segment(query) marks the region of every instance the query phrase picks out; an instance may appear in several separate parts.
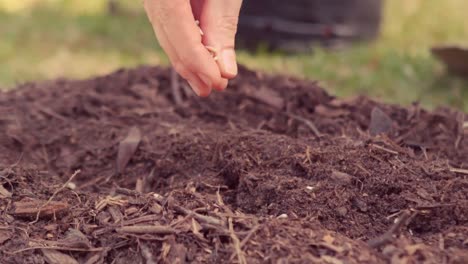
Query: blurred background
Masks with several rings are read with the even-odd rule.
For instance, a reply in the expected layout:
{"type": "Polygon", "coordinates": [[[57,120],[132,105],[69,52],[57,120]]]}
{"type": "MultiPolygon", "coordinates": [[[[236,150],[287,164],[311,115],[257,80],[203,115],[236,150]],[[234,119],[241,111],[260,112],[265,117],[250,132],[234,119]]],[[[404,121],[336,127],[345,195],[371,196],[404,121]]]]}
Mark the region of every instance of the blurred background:
{"type": "MultiPolygon", "coordinates": [[[[425,107],[432,108],[442,105],[447,105],[468,111],[468,80],[447,73],[443,63],[432,56],[430,48],[437,45],[468,45],[468,20],[466,16],[468,0],[387,0],[383,2],[380,32],[375,40],[366,42],[328,41],[336,35],[352,36],[355,32],[347,28],[345,22],[342,28],[326,27],[334,11],[326,11],[322,6],[319,12],[313,11],[314,6],[307,6],[302,9],[323,15],[312,22],[325,23],[325,27],[313,27],[313,32],[307,33],[327,36],[327,41],[318,38],[321,45],[310,50],[301,45],[278,43],[274,45],[262,44],[253,48],[245,29],[245,24],[270,30],[281,29],[283,24],[274,22],[267,24],[256,16],[261,16],[262,7],[250,5],[257,0],[244,0],[245,14],[242,43],[250,48],[239,50],[239,62],[251,68],[274,73],[288,74],[302,78],[317,80],[332,93],[341,96],[365,94],[387,102],[405,104],[420,100],[425,107]]],[[[0,0],[0,89],[9,89],[22,82],[48,79],[60,77],[81,78],[108,73],[119,68],[148,64],[168,65],[168,60],[158,45],[142,8],[142,1],[122,0],[0,0]]],[[[284,7],[268,4],[266,8],[280,10],[284,7]]],[[[343,20],[343,14],[335,18],[343,20]]],[[[301,24],[293,27],[301,28],[301,24]]],[[[373,37],[366,35],[366,39],[373,37]]]]}

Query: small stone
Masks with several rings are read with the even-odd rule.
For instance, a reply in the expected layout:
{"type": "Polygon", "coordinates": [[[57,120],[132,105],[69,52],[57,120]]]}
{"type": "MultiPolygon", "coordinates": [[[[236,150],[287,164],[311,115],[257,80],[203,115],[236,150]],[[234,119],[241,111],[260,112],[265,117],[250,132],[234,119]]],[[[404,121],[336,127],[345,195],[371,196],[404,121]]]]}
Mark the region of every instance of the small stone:
{"type": "Polygon", "coordinates": [[[337,213],[341,216],[346,216],[348,211],[346,207],[338,207],[336,210],[337,213]]]}
{"type": "Polygon", "coordinates": [[[361,212],[367,212],[368,210],[368,208],[367,203],[361,200],[356,198],[356,199],[353,200],[353,205],[358,208],[361,212]]]}
{"type": "Polygon", "coordinates": [[[332,179],[338,183],[342,185],[347,185],[351,183],[352,182],[353,176],[350,175],[346,173],[334,170],[333,169],[331,176],[332,179]]]}

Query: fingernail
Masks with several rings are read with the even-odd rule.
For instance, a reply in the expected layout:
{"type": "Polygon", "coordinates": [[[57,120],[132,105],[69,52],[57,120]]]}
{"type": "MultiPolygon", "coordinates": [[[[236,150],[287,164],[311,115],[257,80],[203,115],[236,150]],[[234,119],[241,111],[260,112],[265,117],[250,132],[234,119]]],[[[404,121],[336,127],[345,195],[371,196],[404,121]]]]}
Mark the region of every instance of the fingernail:
{"type": "Polygon", "coordinates": [[[197,86],[199,85],[194,84],[196,83],[189,80],[187,80],[187,81],[191,87],[193,91],[198,95],[196,96],[200,96],[200,87],[197,86]]]}
{"type": "Polygon", "coordinates": [[[222,64],[224,68],[225,74],[229,75],[233,77],[237,75],[238,71],[236,60],[236,55],[234,50],[232,49],[227,49],[222,51],[221,60],[222,64]]]}

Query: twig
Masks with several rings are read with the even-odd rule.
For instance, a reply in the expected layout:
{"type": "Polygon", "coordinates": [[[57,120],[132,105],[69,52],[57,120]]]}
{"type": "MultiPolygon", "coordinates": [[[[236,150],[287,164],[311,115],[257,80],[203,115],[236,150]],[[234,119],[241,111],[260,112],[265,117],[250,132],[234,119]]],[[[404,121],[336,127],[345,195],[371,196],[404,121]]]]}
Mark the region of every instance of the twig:
{"type": "Polygon", "coordinates": [[[71,181],[81,172],[80,170],[76,170],[68,180],[59,188],[55,191],[52,195],[38,210],[35,220],[29,223],[29,224],[33,224],[37,222],[39,220],[40,214],[43,208],[49,204],[55,197],[59,192],[66,188],[71,181]]]}
{"type": "MultiPolygon", "coordinates": [[[[253,227],[246,236],[240,243],[240,247],[241,249],[247,244],[250,239],[258,230],[260,226],[258,225],[257,225],[253,227]]],[[[235,252],[231,255],[230,260],[231,263],[232,261],[236,255],[236,252],[235,252]]]]}
{"type": "Polygon", "coordinates": [[[377,248],[390,242],[393,241],[395,235],[397,235],[402,227],[408,225],[410,221],[417,213],[417,211],[412,213],[411,212],[410,210],[405,210],[402,214],[390,228],[389,230],[382,235],[378,237],[372,239],[368,241],[368,245],[373,248],[377,248]]]}
{"type": "Polygon", "coordinates": [[[59,114],[54,111],[53,110],[41,105],[36,105],[36,108],[41,112],[45,114],[55,118],[63,122],[68,122],[68,119],[62,115],[59,114]]]}
{"type": "Polygon", "coordinates": [[[399,153],[397,151],[391,150],[387,148],[374,144],[370,144],[370,146],[375,148],[389,153],[394,155],[398,155],[399,153]]]}
{"type": "Polygon", "coordinates": [[[450,168],[450,170],[449,168],[450,172],[458,173],[468,175],[468,169],[454,168],[450,168]]]}
{"type": "Polygon", "coordinates": [[[102,247],[98,248],[76,248],[66,247],[48,246],[35,246],[31,247],[25,248],[11,252],[5,251],[4,252],[10,255],[14,255],[19,253],[31,250],[42,249],[51,249],[68,251],[87,252],[97,252],[105,250],[107,248],[102,247]]]}
{"type": "Polygon", "coordinates": [[[415,209],[420,210],[429,210],[437,208],[446,207],[456,206],[458,204],[454,203],[448,203],[444,204],[434,204],[419,206],[415,207],[415,209]]]}
{"type": "Polygon", "coordinates": [[[305,118],[291,113],[286,112],[282,114],[284,114],[289,117],[296,120],[301,122],[305,124],[308,128],[310,128],[313,133],[318,137],[321,137],[322,135],[317,128],[313,122],[305,118]]]}
{"type": "Polygon", "coordinates": [[[244,253],[241,248],[241,244],[239,239],[235,233],[234,230],[233,226],[233,222],[232,218],[230,218],[228,219],[229,227],[229,231],[231,239],[232,240],[235,252],[236,256],[237,254],[239,264],[245,264],[247,263],[244,253]]]}
{"type": "Polygon", "coordinates": [[[132,219],[124,221],[121,224],[125,226],[139,224],[139,223],[150,222],[154,222],[160,219],[161,219],[161,215],[151,214],[153,215],[147,215],[132,219]]]}
{"type": "Polygon", "coordinates": [[[116,232],[119,233],[143,234],[162,234],[160,235],[172,234],[176,233],[176,230],[172,228],[167,226],[147,225],[137,225],[135,226],[125,226],[118,228],[116,228],[116,232]]]}
{"type": "Polygon", "coordinates": [[[182,207],[177,205],[174,205],[174,209],[180,213],[187,215],[193,215],[194,218],[199,221],[202,222],[215,225],[224,226],[224,222],[222,220],[212,217],[200,214],[188,209],[182,207]]]}
{"type": "MultiPolygon", "coordinates": [[[[224,222],[220,219],[200,214],[188,209],[178,205],[173,205],[174,209],[178,212],[185,215],[192,215],[196,220],[209,224],[221,226],[224,226],[224,222]]],[[[155,195],[153,196],[158,202],[163,203],[163,197],[159,195],[155,195]]]]}

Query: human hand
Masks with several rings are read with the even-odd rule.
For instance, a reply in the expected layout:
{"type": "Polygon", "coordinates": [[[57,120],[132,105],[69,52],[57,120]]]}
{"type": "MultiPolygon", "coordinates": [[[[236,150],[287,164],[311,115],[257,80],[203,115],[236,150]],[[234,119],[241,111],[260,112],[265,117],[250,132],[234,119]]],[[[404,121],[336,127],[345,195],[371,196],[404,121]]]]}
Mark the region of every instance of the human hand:
{"type": "Polygon", "coordinates": [[[234,78],[237,74],[237,66],[234,46],[238,20],[242,0],[144,0],[145,9],[160,44],[168,56],[174,68],[190,85],[199,96],[208,96],[212,89],[223,90],[227,87],[228,79],[234,78]]]}

